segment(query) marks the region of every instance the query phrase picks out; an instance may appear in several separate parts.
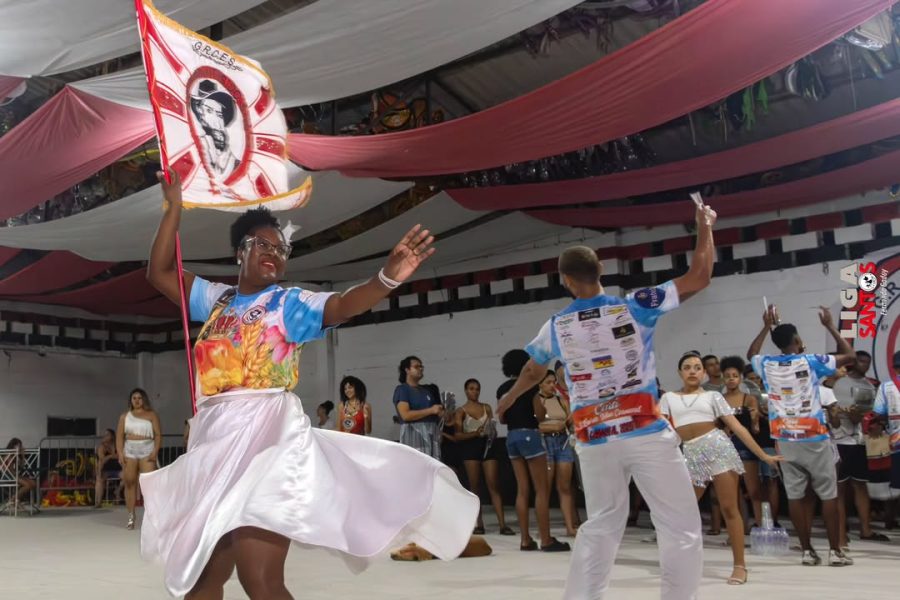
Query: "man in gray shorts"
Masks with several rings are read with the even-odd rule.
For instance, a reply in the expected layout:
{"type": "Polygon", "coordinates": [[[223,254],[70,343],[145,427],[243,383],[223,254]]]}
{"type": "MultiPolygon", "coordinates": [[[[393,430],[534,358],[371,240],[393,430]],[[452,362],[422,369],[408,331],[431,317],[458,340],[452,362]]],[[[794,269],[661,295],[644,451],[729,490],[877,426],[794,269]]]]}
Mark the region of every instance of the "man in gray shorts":
{"type": "Polygon", "coordinates": [[[832,395],[824,402],[820,389],[820,381],[834,373],[837,368],[854,363],[856,359],[853,349],[835,328],[830,312],[822,306],[819,316],[822,324],[837,343],[838,355],[807,354],[795,325],[781,324],[774,306],[769,306],[763,316],[764,326],[751,345],[747,355],[755,371],[761,378],[768,395],[769,416],[771,436],[776,441],[778,450],[785,460],[782,464],[783,478],[789,502],[790,515],[798,534],[803,552],[802,564],[811,566],[821,564],[821,560],[811,545],[812,516],[805,510],[803,501],[808,484],[822,501],[822,511],[830,546],[829,566],[850,566],[854,562],[841,551],[834,447],[830,439],[827,422],[837,420],[836,405],[832,395]],[[770,330],[772,342],[782,351],[780,355],[759,355],[761,348],[770,330]]]}

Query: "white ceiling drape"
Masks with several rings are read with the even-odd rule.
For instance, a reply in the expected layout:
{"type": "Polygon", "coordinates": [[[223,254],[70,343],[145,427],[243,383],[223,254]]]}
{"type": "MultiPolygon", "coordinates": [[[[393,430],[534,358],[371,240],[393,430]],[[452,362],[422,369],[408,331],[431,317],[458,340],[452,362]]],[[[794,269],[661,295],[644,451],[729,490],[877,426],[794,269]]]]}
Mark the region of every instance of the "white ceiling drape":
{"type": "MultiPolygon", "coordinates": [[[[341,98],[374,89],[420,74],[496,43],[578,4],[578,0],[385,0],[362,2],[343,0],[319,0],[313,4],[222,41],[233,50],[260,62],[274,82],[279,105],[284,107],[304,105],[341,98]]],[[[70,84],[88,93],[127,106],[148,109],[148,97],[142,69],[134,69],[70,84]]]]}
{"type": "MultiPolygon", "coordinates": [[[[0,74],[25,77],[65,72],[138,51],[139,45],[133,0],[2,0],[0,4],[0,74]]],[[[236,15],[263,2],[265,0],[156,0],[155,4],[158,9],[190,29],[198,30],[236,15]]]]}
{"type": "MultiPolygon", "coordinates": [[[[38,224],[0,228],[0,246],[48,250],[68,250],[92,260],[124,261],[146,260],[161,214],[161,191],[157,185],[107,205],[65,218],[38,224]]],[[[333,172],[311,174],[313,181],[312,198],[306,207],[277,214],[283,223],[288,220],[302,227],[293,239],[300,239],[336,225],[385,201],[408,187],[409,183],[347,178],[333,172]]],[[[194,209],[184,213],[180,229],[185,260],[200,260],[226,257],[231,254],[228,229],[237,215],[221,211],[194,209]]],[[[291,181],[294,186],[309,174],[291,166],[291,181]]]]}

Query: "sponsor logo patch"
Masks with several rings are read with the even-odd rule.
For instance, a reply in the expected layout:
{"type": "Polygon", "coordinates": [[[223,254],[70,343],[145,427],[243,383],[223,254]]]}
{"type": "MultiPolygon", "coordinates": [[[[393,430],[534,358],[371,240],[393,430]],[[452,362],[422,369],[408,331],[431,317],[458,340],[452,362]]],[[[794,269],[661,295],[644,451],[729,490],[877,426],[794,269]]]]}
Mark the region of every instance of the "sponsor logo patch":
{"type": "Polygon", "coordinates": [[[633,325],[629,323],[619,326],[613,327],[612,331],[615,339],[621,339],[635,334],[635,329],[633,325]]]}

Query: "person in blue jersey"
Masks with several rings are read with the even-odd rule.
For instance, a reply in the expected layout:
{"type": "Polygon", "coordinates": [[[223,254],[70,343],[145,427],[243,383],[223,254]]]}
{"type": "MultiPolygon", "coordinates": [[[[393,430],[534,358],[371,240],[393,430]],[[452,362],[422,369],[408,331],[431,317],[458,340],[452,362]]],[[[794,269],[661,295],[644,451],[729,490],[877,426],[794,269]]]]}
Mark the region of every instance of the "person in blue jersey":
{"type": "Polygon", "coordinates": [[[837,405],[832,393],[828,402],[823,401],[820,384],[840,367],[855,363],[856,355],[852,347],[839,333],[827,308],[820,307],[819,320],[837,345],[838,355],[808,354],[795,325],[781,322],[773,304],[767,308],[763,316],[763,328],[751,344],[747,354],[768,395],[768,407],[771,436],[776,442],[777,452],[785,458],[781,465],[784,485],[789,502],[789,511],[801,544],[803,565],[810,566],[821,564],[821,560],[811,544],[812,517],[804,501],[809,485],[820,499],[830,548],[828,565],[847,566],[854,563],[841,549],[840,540],[838,494],[834,447],[829,436],[828,423],[837,423],[837,405]],[[781,353],[777,355],[759,354],[768,335],[781,353]]]}
{"type": "MultiPolygon", "coordinates": [[[[328,330],[373,307],[409,276],[433,253],[433,237],[416,225],[391,251],[381,272],[364,283],[338,294],[280,286],[292,248],[274,216],[262,206],[241,214],[231,226],[231,241],[240,273],[236,287],[212,282],[185,271],[184,280],[192,320],[204,322],[194,348],[197,371],[198,413],[192,418],[189,450],[169,467],[141,476],[146,509],[141,536],[141,555],[165,564],[165,585],[170,594],[193,600],[222,599],[224,585],[235,571],[249,598],[291,599],[284,583],[284,564],[291,541],[336,550],[355,571],[389,548],[413,541],[441,558],[456,558],[466,546],[478,513],[479,500],[461,486],[453,472],[436,460],[403,445],[314,427],[292,389],[298,384],[301,349],[305,343],[322,338],[328,330]]],[[[174,172],[170,184],[160,178],[167,205],[152,247],[147,279],[171,301],[180,303],[179,278],[175,258],[175,238],[182,210],[181,185],[174,172]]]]}
{"type": "Polygon", "coordinates": [[[577,535],[564,596],[565,600],[589,600],[602,598],[609,585],[611,571],[629,514],[629,483],[632,478],[649,506],[658,537],[662,578],[662,597],[666,600],[689,600],[695,598],[702,572],[702,539],[700,514],[678,436],[659,410],[653,337],[658,318],[710,284],[714,259],[712,227],[717,216],[709,206],[699,205],[696,214],[698,236],[691,266],[686,274],[658,286],[638,290],[622,298],[605,294],[600,282],[601,265],[594,251],[586,247],[567,248],[558,259],[561,281],[576,300],[548,320],[526,350],[531,357],[514,385],[501,400],[499,411],[510,405],[521,393],[540,382],[554,357],[564,362],[588,516],[577,535]]]}

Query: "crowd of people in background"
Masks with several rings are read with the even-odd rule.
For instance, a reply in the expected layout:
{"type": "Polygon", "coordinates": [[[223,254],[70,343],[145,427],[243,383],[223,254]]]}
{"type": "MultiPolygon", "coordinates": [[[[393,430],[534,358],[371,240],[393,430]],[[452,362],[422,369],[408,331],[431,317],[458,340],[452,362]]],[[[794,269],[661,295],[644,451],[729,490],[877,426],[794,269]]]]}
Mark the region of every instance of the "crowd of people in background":
{"type": "MultiPolygon", "coordinates": [[[[732,543],[763,523],[763,503],[768,503],[778,528],[782,497],[786,495],[804,566],[822,563],[811,542],[812,521],[820,513],[829,538],[829,565],[851,565],[847,514],[856,512],[859,540],[889,542],[890,537],[872,528],[877,519],[888,532],[896,527],[896,506],[900,496],[897,460],[892,461],[890,399],[897,396],[893,382],[883,384],[869,377],[871,355],[841,346],[834,355],[808,355],[823,364],[815,381],[827,426],[823,438],[812,443],[791,439],[782,422],[773,436],[768,402],[778,382],[764,381],[765,369],[761,346],[769,335],[782,353],[804,357],[805,348],[792,325],[781,325],[773,307],[764,317],[764,334],[751,344],[748,364],[743,357],[707,355],[689,349],[674,366],[683,384],[678,390],[666,392],[659,388],[660,408],[678,434],[698,501],[707,496],[710,509],[709,536],[721,535],[724,522],[735,565],[729,583],[744,583],[744,543],[732,543]],[[826,374],[829,361],[836,365],[835,374],[826,374]]],[[[454,469],[470,491],[480,496],[484,481],[502,535],[516,535],[506,520],[499,480],[507,458],[516,483],[515,507],[522,550],[567,551],[570,545],[553,537],[550,530],[550,498],[555,490],[567,537],[575,538],[582,519],[576,504],[578,467],[572,439],[572,417],[565,377],[559,362],[540,383],[504,407],[481,402],[481,382],[470,378],[463,383],[465,402],[457,406],[433,384],[423,384],[425,367],[420,357],[408,356],[398,366],[399,383],[392,398],[401,442],[438,459],[454,469]],[[534,510],[540,542],[531,537],[530,510],[534,510]],[[507,425],[505,445],[497,436],[497,423],[507,425]]],[[[336,420],[331,415],[335,405],[329,401],[318,406],[318,426],[358,434],[371,434],[372,407],[366,400],[365,383],[349,375],[342,380],[336,420]]],[[[504,355],[499,366],[505,379],[496,392],[498,404],[529,360],[527,352],[515,349],[504,355]]],[[[642,502],[641,494],[632,486],[630,525],[636,525],[642,502]]],[[[798,417],[815,421],[815,406],[799,406],[798,417]]],[[[822,310],[821,321],[829,332],[834,329],[830,314],[822,310]]],[[[480,514],[473,534],[487,531],[480,514]]],[[[900,352],[894,366],[900,368],[900,352]]]]}
{"type": "MultiPolygon", "coordinates": [[[[900,495],[900,395],[895,382],[880,382],[868,376],[873,358],[864,351],[855,352],[836,332],[829,313],[823,309],[819,317],[839,347],[834,355],[808,354],[794,325],[781,324],[774,306],[763,316],[763,327],[747,353],[750,363],[737,356],[719,356],[688,350],[674,366],[681,380],[680,389],[666,392],[659,387],[659,407],[677,433],[698,501],[709,495],[710,517],[709,536],[720,535],[723,520],[735,563],[730,583],[744,583],[745,558],[743,536],[762,523],[763,503],[769,503],[778,528],[782,494],[786,495],[804,566],[822,563],[811,541],[812,524],[817,514],[823,519],[829,543],[829,565],[851,566],[848,513],[856,512],[859,540],[890,542],[890,538],[873,527],[877,521],[888,532],[896,527],[896,510],[900,495]],[[769,405],[788,389],[780,369],[795,379],[812,379],[818,401],[795,407],[796,419],[788,423],[769,405]],[[776,371],[765,367],[780,357],[760,354],[769,336],[785,357],[805,357],[800,363],[778,363],[776,371]]],[[[497,367],[506,379],[496,391],[497,407],[481,400],[482,384],[472,377],[463,383],[465,401],[456,406],[455,397],[424,381],[425,364],[414,355],[401,360],[392,403],[401,443],[440,460],[452,468],[470,491],[479,496],[485,486],[501,536],[518,534],[506,521],[500,482],[508,460],[516,485],[515,509],[521,551],[568,552],[570,545],[551,536],[550,499],[555,490],[567,537],[575,538],[582,520],[576,503],[578,471],[568,387],[561,362],[536,385],[507,404],[500,403],[530,359],[524,350],[507,351],[497,367]],[[532,538],[530,516],[533,506],[539,542],[532,538]],[[507,425],[505,444],[498,436],[498,422],[507,425]]],[[[94,506],[110,495],[106,482],[117,479],[116,499],[124,492],[129,528],[134,528],[139,474],[155,470],[161,435],[159,420],[144,389],[134,389],[116,430],[106,429],[96,449],[94,506]]],[[[338,403],[321,402],[313,419],[313,426],[358,435],[372,435],[372,408],[364,381],[348,375],[340,381],[338,403]]],[[[17,471],[19,489],[11,502],[27,501],[36,487],[36,475],[21,467],[17,471]]],[[[632,485],[629,524],[635,526],[643,499],[632,485]]],[[[487,531],[481,512],[472,534],[483,534],[487,531]]],[[[6,448],[23,452],[21,440],[12,439],[6,448]]],[[[893,368],[900,371],[900,351],[893,356],[893,368]]],[[[185,421],[185,442],[187,446],[190,422],[185,421]]]]}

